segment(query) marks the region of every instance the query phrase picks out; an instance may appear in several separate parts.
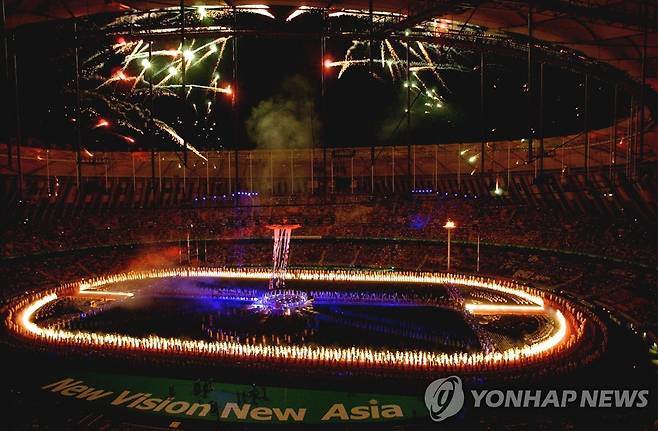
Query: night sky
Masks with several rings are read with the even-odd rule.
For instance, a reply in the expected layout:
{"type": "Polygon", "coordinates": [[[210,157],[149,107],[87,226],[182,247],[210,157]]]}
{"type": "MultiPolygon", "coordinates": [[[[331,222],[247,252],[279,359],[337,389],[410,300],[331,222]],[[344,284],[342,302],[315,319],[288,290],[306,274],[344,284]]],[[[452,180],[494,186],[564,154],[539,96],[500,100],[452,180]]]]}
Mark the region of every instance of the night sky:
{"type": "MultiPolygon", "coordinates": [[[[236,109],[233,113],[230,95],[193,90],[184,105],[177,95],[157,95],[154,101],[154,113],[199,149],[235,148],[239,148],[318,147],[322,142],[331,147],[406,144],[406,90],[403,80],[394,79],[375,61],[375,79],[369,76],[367,65],[353,65],[338,79],[339,67],[325,68],[325,97],[321,98],[320,76],[323,66],[317,34],[319,19],[310,14],[288,23],[259,16],[248,16],[241,19],[253,26],[266,25],[273,31],[295,33],[282,36],[242,36],[238,42],[238,82],[235,91],[236,109]],[[213,107],[208,114],[205,108],[209,100],[213,107]]],[[[31,27],[18,35],[22,46],[18,65],[25,135],[45,146],[72,148],[75,141],[74,115],[75,101],[73,89],[74,66],[70,23],[49,23],[31,27]]],[[[461,70],[439,70],[442,80],[424,79],[441,98],[441,108],[427,111],[425,97],[418,97],[412,108],[411,142],[415,144],[480,141],[480,89],[479,52],[446,47],[446,61],[457,61],[461,70]]],[[[143,121],[128,115],[127,121],[116,121],[116,107],[110,108],[83,93],[96,87],[100,81],[89,78],[89,59],[102,49],[106,50],[102,67],[97,68],[97,75],[107,78],[116,71],[123,56],[107,54],[118,37],[94,37],[88,30],[94,26],[85,22],[83,44],[80,52],[83,72],[82,125],[83,144],[90,149],[144,149],[161,140],[159,135],[140,134],[129,126],[130,121],[138,130],[146,130],[143,121]],[[110,127],[93,127],[101,117],[110,121],[110,127]],[[126,142],[125,136],[133,138],[135,143],[126,142]]],[[[488,52],[486,63],[485,103],[488,140],[526,138],[528,127],[528,99],[524,87],[527,77],[527,64],[523,53],[513,57],[488,52]]],[[[547,136],[574,133],[583,129],[584,75],[546,65],[545,70],[545,127],[547,136]]],[[[590,118],[592,128],[610,125],[613,99],[612,85],[594,78],[590,82],[591,95],[590,118]]],[[[144,88],[130,94],[129,85],[119,81],[96,91],[142,110],[151,106],[144,88]]],[[[327,39],[325,60],[341,61],[351,44],[350,39],[327,39]]],[[[230,40],[217,70],[220,85],[232,84],[232,45],[230,40]]],[[[188,70],[188,82],[207,82],[215,63],[209,59],[188,70]]],[[[174,37],[170,40],[160,40],[155,46],[175,49],[180,41],[174,37]]],[[[625,115],[628,98],[621,94],[619,116],[625,115]]],[[[196,46],[212,39],[196,40],[196,46]]],[[[276,15],[285,16],[287,11],[279,10],[276,15]]],[[[126,104],[117,109],[127,113],[126,104]]],[[[128,69],[128,73],[139,74],[138,70],[128,69]]]]}

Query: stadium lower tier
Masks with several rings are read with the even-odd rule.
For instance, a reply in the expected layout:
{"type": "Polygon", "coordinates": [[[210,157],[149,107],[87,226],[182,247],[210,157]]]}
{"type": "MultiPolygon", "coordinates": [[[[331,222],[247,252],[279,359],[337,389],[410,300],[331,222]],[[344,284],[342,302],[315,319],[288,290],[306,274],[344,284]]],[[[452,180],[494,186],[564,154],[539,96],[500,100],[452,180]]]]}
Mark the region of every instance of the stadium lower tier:
{"type": "MultiPolygon", "coordinates": [[[[271,242],[260,239],[113,246],[4,259],[0,271],[6,286],[3,352],[13,366],[34,371],[7,376],[8,387],[21,409],[23,400],[40,400],[53,407],[50,418],[115,425],[125,423],[167,427],[174,421],[189,429],[206,429],[197,423],[256,423],[251,408],[297,405],[308,409],[303,423],[352,423],[350,409],[362,404],[379,410],[364,422],[389,421],[392,426],[426,424],[427,411],[418,397],[432,379],[457,374],[469,388],[570,388],[651,385],[654,374],[649,338],[651,317],[642,329],[624,318],[642,309],[654,272],[646,267],[584,255],[482,244],[478,266],[476,244],[453,243],[451,273],[440,271],[445,264],[445,245],[428,242],[363,239],[293,239],[286,292],[303,292],[310,303],[287,314],[271,313],[262,307],[270,276],[271,242]],[[76,386],[111,394],[92,402],[73,393],[76,386]],[[169,399],[173,407],[152,405],[151,399],[169,399]]],[[[503,427],[519,422],[562,426],[572,420],[549,415],[540,419],[517,412],[515,417],[500,416],[503,427]]],[[[474,427],[484,423],[486,412],[471,412],[460,424],[474,427]]],[[[647,423],[645,413],[629,410],[623,417],[628,423],[647,423]]],[[[620,423],[620,416],[603,414],[587,423],[620,423]]]]}

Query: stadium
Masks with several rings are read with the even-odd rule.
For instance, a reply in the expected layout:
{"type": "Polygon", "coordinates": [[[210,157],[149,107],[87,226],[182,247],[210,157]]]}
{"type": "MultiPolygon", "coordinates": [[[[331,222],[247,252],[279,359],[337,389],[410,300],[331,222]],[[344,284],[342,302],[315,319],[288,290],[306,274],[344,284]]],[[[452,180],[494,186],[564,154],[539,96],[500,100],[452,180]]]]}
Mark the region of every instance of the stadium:
{"type": "Polygon", "coordinates": [[[658,175],[658,5],[651,1],[351,1],[303,2],[77,1],[3,0],[2,98],[5,108],[0,135],[0,198],[4,206],[0,263],[5,429],[139,430],[252,429],[418,430],[433,429],[655,429],[658,380],[658,175]]]}

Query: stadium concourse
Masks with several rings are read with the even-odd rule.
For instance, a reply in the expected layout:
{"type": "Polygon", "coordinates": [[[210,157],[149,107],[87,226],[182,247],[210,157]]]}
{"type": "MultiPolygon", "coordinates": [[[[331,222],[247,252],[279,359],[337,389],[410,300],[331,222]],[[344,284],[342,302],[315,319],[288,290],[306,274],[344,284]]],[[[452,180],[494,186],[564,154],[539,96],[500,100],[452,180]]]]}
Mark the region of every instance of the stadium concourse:
{"type": "Polygon", "coordinates": [[[206,2],[188,1],[0,0],[3,44],[0,53],[3,115],[0,119],[0,295],[3,416],[0,428],[10,430],[199,430],[326,429],[330,430],[529,429],[656,429],[658,373],[658,5],[648,0],[469,1],[433,0],[206,2]]]}

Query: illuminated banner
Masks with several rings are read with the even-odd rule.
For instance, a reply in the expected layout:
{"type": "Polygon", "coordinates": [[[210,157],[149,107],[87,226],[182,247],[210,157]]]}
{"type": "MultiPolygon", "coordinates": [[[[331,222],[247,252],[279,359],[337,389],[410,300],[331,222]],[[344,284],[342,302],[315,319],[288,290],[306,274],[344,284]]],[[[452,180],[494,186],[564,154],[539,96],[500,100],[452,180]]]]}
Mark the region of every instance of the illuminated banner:
{"type": "Polygon", "coordinates": [[[134,413],[164,415],[173,418],[233,422],[271,423],[328,423],[400,421],[428,416],[422,397],[313,390],[252,385],[230,384],[207,381],[180,380],[106,374],[84,373],[74,373],[46,381],[40,389],[53,396],[64,397],[76,402],[93,404],[97,408],[127,409],[134,413]]]}

